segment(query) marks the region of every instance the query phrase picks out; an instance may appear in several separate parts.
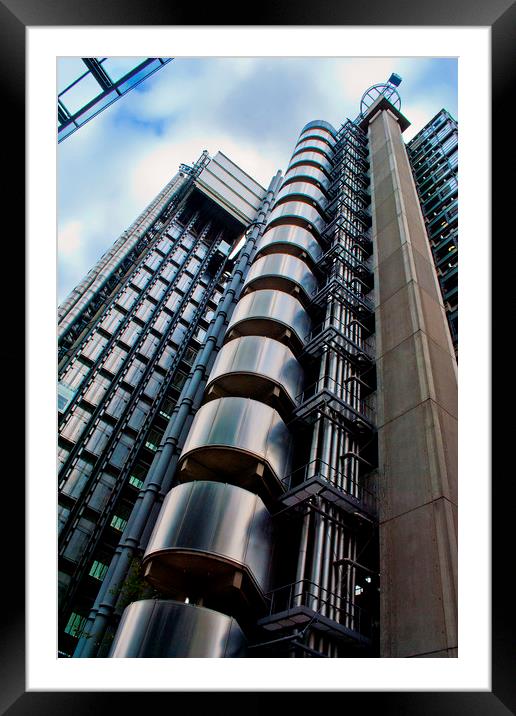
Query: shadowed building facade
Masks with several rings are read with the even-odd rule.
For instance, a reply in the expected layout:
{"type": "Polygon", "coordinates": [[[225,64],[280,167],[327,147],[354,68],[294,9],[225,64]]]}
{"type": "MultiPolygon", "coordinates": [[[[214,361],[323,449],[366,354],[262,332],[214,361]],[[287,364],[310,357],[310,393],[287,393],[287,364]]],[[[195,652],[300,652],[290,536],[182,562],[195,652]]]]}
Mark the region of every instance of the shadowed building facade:
{"type": "Polygon", "coordinates": [[[437,276],[402,131],[409,125],[400,113],[395,74],[388,83],[372,88],[358,118],[336,129],[321,119],[303,127],[283,177],[279,171],[265,190],[220,152],[211,160],[205,153],[193,167],[184,166],[60,308],[60,655],[82,657],[408,657],[456,656],[456,362],[437,276]]]}

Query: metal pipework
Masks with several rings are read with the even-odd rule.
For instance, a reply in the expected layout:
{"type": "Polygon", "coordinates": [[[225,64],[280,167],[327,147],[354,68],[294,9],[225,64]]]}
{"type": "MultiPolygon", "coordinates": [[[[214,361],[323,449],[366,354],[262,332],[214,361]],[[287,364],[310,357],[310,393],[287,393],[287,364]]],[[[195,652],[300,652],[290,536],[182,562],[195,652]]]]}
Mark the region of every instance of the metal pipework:
{"type": "Polygon", "coordinates": [[[204,346],[197,357],[191,374],[185,384],[138,498],[87,621],[85,631],[91,636],[79,640],[74,656],[86,658],[95,655],[104,635],[115,606],[119,587],[127,577],[134,553],[138,546],[157,499],[169,490],[177,462],[177,447],[182,436],[195,399],[202,388],[206,370],[223,329],[238,297],[242,283],[251,261],[255,246],[281,180],[281,171],[272,180],[261,204],[246,243],[239,256],[232,278],[210,326],[204,346]]]}

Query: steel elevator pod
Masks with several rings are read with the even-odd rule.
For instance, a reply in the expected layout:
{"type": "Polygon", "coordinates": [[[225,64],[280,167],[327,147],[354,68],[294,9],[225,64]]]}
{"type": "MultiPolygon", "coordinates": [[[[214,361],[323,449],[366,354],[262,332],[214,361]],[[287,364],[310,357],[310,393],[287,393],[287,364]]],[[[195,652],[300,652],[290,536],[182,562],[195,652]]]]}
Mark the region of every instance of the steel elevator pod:
{"type": "Polygon", "coordinates": [[[300,258],[286,254],[276,253],[261,257],[254,261],[244,282],[242,296],[254,290],[265,289],[276,289],[294,295],[306,306],[310,303],[311,298],[317,291],[317,282],[312,272],[306,263],[300,258]]]}
{"type": "Polygon", "coordinates": [[[305,260],[310,260],[314,265],[318,262],[322,255],[322,251],[321,247],[311,232],[299,226],[285,225],[280,225],[267,230],[261,237],[257,243],[256,258],[275,253],[280,253],[289,254],[305,260]]]}
{"type": "Polygon", "coordinates": [[[119,627],[109,654],[110,658],[245,658],[247,651],[247,641],[242,630],[234,618],[223,613],[192,604],[187,604],[171,600],[141,600],[132,603],[124,610],[119,627]]]}
{"type": "Polygon", "coordinates": [[[179,459],[176,475],[179,482],[198,480],[209,480],[233,484],[258,494],[267,505],[284,490],[282,481],[289,472],[291,457],[291,436],[285,424],[275,409],[256,400],[238,397],[225,397],[205,403],[196,413],[179,459]]]}
{"type": "Polygon", "coordinates": [[[303,369],[289,348],[276,340],[266,337],[249,335],[238,338],[223,345],[218,354],[208,379],[205,394],[206,401],[225,396],[233,396],[253,398],[275,408],[285,419],[295,407],[295,400],[303,388],[303,369]]]}
{"type": "Polygon", "coordinates": [[[301,302],[297,298],[281,291],[269,289],[255,290],[240,299],[229,322],[224,341],[225,342],[242,335],[259,335],[273,338],[287,345],[296,355],[300,353],[305,343],[306,336],[311,332],[311,321],[301,302]]]}
{"type": "Polygon", "coordinates": [[[234,485],[211,481],[194,481],[174,487],[166,496],[143,558],[143,566],[146,579],[166,595],[182,601],[188,598],[190,602],[199,603],[230,615],[245,622],[264,611],[266,594],[270,587],[270,573],[273,542],[271,516],[258,495],[234,485]]]}

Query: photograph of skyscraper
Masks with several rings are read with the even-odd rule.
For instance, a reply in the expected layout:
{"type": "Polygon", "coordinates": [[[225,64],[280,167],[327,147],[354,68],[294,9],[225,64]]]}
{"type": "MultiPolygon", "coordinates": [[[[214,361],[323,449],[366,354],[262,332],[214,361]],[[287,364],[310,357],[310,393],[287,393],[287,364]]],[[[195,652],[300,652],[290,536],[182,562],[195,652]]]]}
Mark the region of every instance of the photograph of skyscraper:
{"type": "Polygon", "coordinates": [[[62,58],[58,64],[59,178],[58,439],[59,657],[369,658],[374,657],[457,657],[457,511],[458,185],[457,61],[443,58],[95,58],[62,58]]]}

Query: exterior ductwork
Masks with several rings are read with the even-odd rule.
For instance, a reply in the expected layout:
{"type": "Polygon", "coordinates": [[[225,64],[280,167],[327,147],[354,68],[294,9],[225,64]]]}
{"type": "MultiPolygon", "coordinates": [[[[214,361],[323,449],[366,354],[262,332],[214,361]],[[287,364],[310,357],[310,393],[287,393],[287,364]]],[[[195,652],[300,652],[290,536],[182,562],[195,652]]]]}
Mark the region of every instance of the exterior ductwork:
{"type": "Polygon", "coordinates": [[[170,600],[140,600],[129,605],[124,612],[109,657],[116,658],[239,658],[246,656],[247,641],[240,627],[234,618],[207,608],[170,600]]]}

